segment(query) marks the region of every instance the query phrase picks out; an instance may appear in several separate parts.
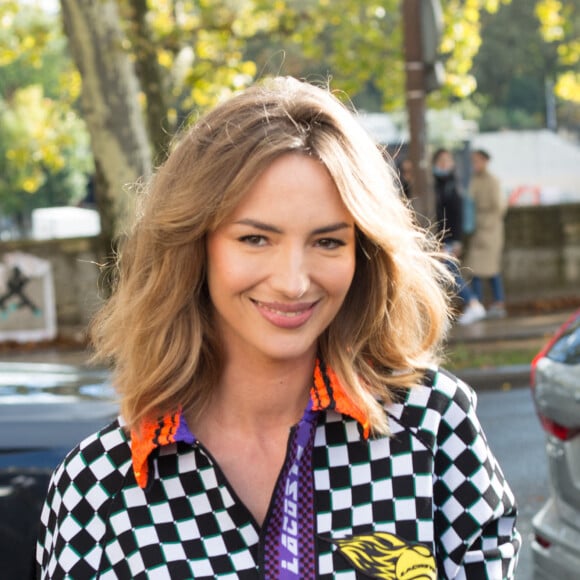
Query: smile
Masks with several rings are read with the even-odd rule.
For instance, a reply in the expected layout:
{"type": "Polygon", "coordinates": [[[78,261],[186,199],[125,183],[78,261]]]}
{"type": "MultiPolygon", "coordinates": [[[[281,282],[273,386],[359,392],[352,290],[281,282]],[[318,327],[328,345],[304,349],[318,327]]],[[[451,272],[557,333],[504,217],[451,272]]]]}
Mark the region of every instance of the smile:
{"type": "Polygon", "coordinates": [[[312,315],[317,302],[294,304],[265,303],[260,301],[252,300],[260,313],[266,320],[277,327],[290,329],[299,327],[309,320],[312,315]]]}
{"type": "Polygon", "coordinates": [[[286,316],[291,317],[297,316],[309,310],[312,306],[310,305],[304,309],[298,310],[281,310],[278,308],[271,307],[265,304],[261,303],[257,303],[260,307],[275,313],[286,316]]]}

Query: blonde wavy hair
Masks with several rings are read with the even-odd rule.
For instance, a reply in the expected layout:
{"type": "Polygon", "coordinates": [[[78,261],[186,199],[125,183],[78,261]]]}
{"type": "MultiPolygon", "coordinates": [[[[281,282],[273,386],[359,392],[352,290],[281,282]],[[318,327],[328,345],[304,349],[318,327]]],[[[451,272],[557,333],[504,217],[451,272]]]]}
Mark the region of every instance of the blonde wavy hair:
{"type": "Polygon", "coordinates": [[[112,296],[92,321],[91,334],[96,360],[112,363],[113,380],[120,397],[122,416],[135,429],[144,421],[181,407],[198,416],[205,409],[222,368],[221,338],[215,334],[206,280],[206,236],[230,214],[263,170],[282,154],[295,151],[319,159],[327,168],[356,224],[357,234],[356,267],[353,281],[340,311],[319,339],[319,355],[331,366],[356,404],[369,415],[372,432],[388,433],[387,422],[382,406],[392,401],[396,390],[411,388],[421,380],[425,369],[439,362],[440,349],[449,319],[449,275],[438,249],[437,240],[417,224],[413,211],[401,198],[400,185],[390,164],[356,119],[355,114],[328,89],[286,77],[263,81],[221,104],[184,132],[141,196],[141,209],[132,230],[120,247],[112,296]]]}

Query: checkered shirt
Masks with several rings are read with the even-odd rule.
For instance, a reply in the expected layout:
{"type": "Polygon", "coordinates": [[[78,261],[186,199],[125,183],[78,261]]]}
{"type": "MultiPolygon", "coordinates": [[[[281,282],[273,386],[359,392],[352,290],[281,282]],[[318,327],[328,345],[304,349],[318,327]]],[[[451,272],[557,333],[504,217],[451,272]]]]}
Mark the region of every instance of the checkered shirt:
{"type": "MultiPolygon", "coordinates": [[[[475,394],[465,383],[443,371],[428,373],[423,385],[409,390],[403,401],[385,407],[393,435],[366,439],[360,422],[337,410],[332,402],[318,411],[307,455],[312,471],[313,540],[315,577],[321,579],[385,578],[394,580],[417,577],[409,572],[423,570],[422,578],[496,580],[513,578],[521,539],[515,527],[516,507],[514,497],[488,444],[475,413],[475,394]]],[[[37,546],[37,577],[41,579],[235,579],[273,578],[265,570],[268,522],[276,510],[271,509],[262,529],[243,505],[207,451],[197,441],[169,443],[153,450],[149,459],[152,468],[147,487],[138,486],[133,469],[129,436],[118,420],[80,443],[54,472],[41,518],[42,527],[37,546]]]]}

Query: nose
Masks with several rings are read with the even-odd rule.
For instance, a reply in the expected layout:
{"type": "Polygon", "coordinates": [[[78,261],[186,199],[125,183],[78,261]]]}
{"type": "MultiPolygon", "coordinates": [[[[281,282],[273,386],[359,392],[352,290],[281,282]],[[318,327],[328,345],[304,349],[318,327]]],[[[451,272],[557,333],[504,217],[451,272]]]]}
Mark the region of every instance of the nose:
{"type": "Polygon", "coordinates": [[[271,284],[274,290],[287,298],[296,300],[304,296],[308,290],[311,284],[307,258],[303,247],[282,247],[275,257],[272,266],[271,284]]]}

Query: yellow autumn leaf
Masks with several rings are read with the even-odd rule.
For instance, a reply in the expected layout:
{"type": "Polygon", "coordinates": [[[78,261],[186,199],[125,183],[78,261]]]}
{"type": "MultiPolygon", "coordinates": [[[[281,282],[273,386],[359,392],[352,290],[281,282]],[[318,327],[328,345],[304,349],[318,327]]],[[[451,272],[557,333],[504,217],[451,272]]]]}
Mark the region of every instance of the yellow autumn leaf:
{"type": "Polygon", "coordinates": [[[577,103],[580,103],[580,73],[572,72],[571,71],[561,75],[557,81],[554,90],[557,96],[563,99],[577,103]]]}
{"type": "Polygon", "coordinates": [[[28,193],[34,193],[39,189],[43,182],[42,178],[36,177],[27,177],[20,182],[20,186],[22,190],[28,193]]]}
{"type": "Polygon", "coordinates": [[[160,49],[157,53],[157,58],[160,65],[166,68],[170,68],[173,62],[173,55],[167,50],[160,49]]]}
{"type": "Polygon", "coordinates": [[[559,0],[539,0],[535,9],[536,14],[541,24],[540,30],[544,38],[547,42],[552,42],[561,39],[564,34],[564,18],[562,14],[563,6],[559,0]]]}

